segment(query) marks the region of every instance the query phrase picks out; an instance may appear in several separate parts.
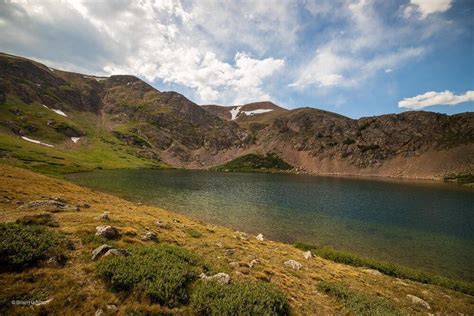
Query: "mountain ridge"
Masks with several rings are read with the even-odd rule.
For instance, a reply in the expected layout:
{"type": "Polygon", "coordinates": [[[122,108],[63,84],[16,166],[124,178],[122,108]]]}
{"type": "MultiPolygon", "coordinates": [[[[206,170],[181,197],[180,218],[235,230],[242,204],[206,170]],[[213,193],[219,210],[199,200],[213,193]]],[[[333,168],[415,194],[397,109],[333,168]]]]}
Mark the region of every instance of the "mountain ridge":
{"type": "MultiPolygon", "coordinates": [[[[314,174],[362,175],[413,178],[440,178],[450,175],[474,173],[474,113],[470,112],[450,115],[421,111],[415,111],[352,119],[339,114],[313,108],[286,109],[267,101],[229,107],[214,105],[199,106],[175,91],[162,92],[136,77],[128,75],[101,77],[62,71],[25,58],[0,53],[0,109],[3,118],[0,122],[0,133],[10,144],[0,144],[7,157],[15,156],[15,143],[25,144],[24,137],[52,144],[60,155],[62,149],[85,151],[84,143],[93,148],[107,148],[107,155],[112,156],[123,165],[140,166],[157,164],[183,168],[208,169],[248,154],[275,154],[294,167],[293,171],[314,174]],[[71,136],[82,138],[77,143],[71,144],[71,136]],[[66,116],[59,117],[57,111],[63,112],[66,116]]],[[[111,167],[99,156],[105,169],[111,167]]],[[[81,170],[81,161],[76,161],[77,169],[81,170]]],[[[20,159],[17,164],[26,164],[20,159]]]]}

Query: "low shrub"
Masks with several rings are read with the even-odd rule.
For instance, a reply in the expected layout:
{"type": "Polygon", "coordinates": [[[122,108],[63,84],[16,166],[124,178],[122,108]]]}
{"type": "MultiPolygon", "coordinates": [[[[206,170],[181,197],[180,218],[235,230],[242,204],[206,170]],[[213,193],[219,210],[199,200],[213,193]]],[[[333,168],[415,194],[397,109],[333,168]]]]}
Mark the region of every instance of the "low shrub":
{"type": "Polygon", "coordinates": [[[22,270],[28,267],[36,265],[40,261],[55,255],[62,254],[68,245],[67,241],[63,237],[51,230],[43,226],[31,225],[25,225],[14,223],[2,223],[0,226],[0,266],[2,270],[22,270]]]}
{"type": "Polygon", "coordinates": [[[392,263],[360,257],[354,254],[336,250],[330,247],[319,247],[304,243],[299,242],[294,244],[297,248],[307,251],[307,250],[311,250],[313,254],[328,260],[353,266],[360,267],[364,267],[377,270],[384,274],[391,276],[428,284],[432,284],[440,286],[463,293],[471,295],[474,295],[474,284],[431,274],[430,273],[392,263]]]}
{"type": "Polygon", "coordinates": [[[333,297],[341,303],[345,307],[353,312],[357,315],[401,315],[401,313],[391,304],[384,298],[361,293],[351,290],[348,287],[341,284],[322,281],[318,286],[319,290],[333,297]]]}
{"type": "Polygon", "coordinates": [[[47,213],[45,214],[29,215],[21,217],[22,218],[17,219],[16,223],[18,224],[29,225],[38,225],[52,227],[59,227],[59,225],[57,221],[55,221],[52,215],[47,213]]]}
{"type": "Polygon", "coordinates": [[[151,301],[171,307],[174,307],[187,302],[188,298],[187,287],[196,277],[200,267],[200,260],[195,256],[183,248],[171,245],[164,244],[157,247],[151,248],[134,248],[130,249],[131,256],[121,257],[104,258],[97,265],[97,272],[109,285],[114,291],[136,291],[141,294],[145,294],[151,301]]]}
{"type": "Polygon", "coordinates": [[[194,288],[192,293],[190,306],[195,313],[203,315],[289,315],[289,305],[286,298],[282,293],[266,283],[236,283],[228,285],[219,284],[215,282],[201,281],[194,288]]]}
{"type": "Polygon", "coordinates": [[[202,236],[202,233],[200,231],[190,228],[184,230],[188,235],[194,238],[198,238],[202,236]]]}

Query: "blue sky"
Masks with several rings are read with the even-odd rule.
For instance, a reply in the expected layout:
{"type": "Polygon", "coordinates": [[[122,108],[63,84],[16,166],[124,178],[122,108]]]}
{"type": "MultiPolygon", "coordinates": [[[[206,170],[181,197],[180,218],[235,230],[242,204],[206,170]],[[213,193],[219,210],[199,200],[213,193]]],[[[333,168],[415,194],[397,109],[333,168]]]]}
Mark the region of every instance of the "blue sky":
{"type": "Polygon", "coordinates": [[[49,1],[0,0],[0,51],[36,59],[56,68],[100,75],[133,74],[147,81],[160,90],[176,90],[199,104],[232,105],[264,100],[270,100],[287,108],[310,106],[336,112],[353,118],[412,110],[427,110],[452,114],[474,110],[474,0],[419,0],[385,1],[365,0],[235,1],[142,0],[138,1],[49,1]]]}

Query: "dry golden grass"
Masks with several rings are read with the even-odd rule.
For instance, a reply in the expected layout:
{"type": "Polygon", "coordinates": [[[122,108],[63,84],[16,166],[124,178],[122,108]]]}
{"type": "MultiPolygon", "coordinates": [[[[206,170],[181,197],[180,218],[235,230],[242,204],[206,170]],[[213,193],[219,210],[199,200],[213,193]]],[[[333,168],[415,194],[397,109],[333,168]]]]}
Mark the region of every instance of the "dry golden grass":
{"type": "MultiPolygon", "coordinates": [[[[351,313],[341,303],[319,291],[317,286],[320,281],[339,282],[347,285],[354,291],[382,297],[406,314],[431,313],[454,314],[459,313],[474,314],[474,297],[431,285],[427,285],[382,275],[372,275],[363,269],[339,264],[316,257],[305,261],[302,251],[290,245],[267,240],[259,242],[253,235],[244,240],[232,229],[208,224],[155,207],[128,202],[117,197],[83,188],[65,181],[51,178],[25,170],[0,164],[0,222],[11,222],[23,216],[37,213],[32,211],[18,209],[18,204],[55,196],[64,197],[71,204],[90,204],[91,208],[82,208],[79,212],[71,211],[55,213],[53,217],[60,225],[54,229],[67,234],[77,247],[67,254],[69,259],[65,267],[59,268],[43,267],[33,268],[20,273],[0,273],[0,298],[53,299],[47,305],[33,307],[13,306],[7,312],[15,314],[38,314],[41,310],[60,315],[93,315],[98,308],[106,309],[107,304],[117,304],[119,314],[125,314],[127,310],[141,308],[152,311],[168,311],[163,307],[149,304],[144,298],[109,292],[95,273],[95,263],[90,260],[90,253],[98,244],[81,242],[96,231],[95,227],[105,223],[95,218],[105,211],[109,211],[109,224],[118,228],[123,234],[121,239],[115,242],[117,246],[126,247],[131,244],[145,244],[139,237],[147,229],[156,232],[160,241],[181,245],[199,255],[209,264],[212,272],[228,272],[234,281],[249,281],[270,282],[285,293],[295,314],[311,315],[318,314],[351,313]],[[418,296],[430,304],[431,310],[414,304],[407,298],[407,294],[418,296]],[[282,263],[290,258],[303,263],[303,268],[295,272],[282,263]],[[230,267],[229,262],[250,263],[254,258],[260,261],[251,268],[245,267],[235,270],[230,267]],[[172,225],[169,229],[159,228],[155,223],[158,219],[172,225]],[[198,237],[191,237],[188,230],[194,230],[203,234],[198,237]]],[[[178,309],[172,311],[178,313],[186,311],[178,309]]]]}

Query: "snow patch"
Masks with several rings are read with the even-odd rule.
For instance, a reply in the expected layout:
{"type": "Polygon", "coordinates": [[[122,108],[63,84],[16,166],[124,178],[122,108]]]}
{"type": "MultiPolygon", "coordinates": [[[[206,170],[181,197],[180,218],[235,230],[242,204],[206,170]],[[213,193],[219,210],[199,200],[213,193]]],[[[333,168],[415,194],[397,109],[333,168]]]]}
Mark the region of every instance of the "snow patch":
{"type": "Polygon", "coordinates": [[[75,143],[77,143],[80,139],[80,137],[71,137],[71,140],[75,143]]]}
{"type": "Polygon", "coordinates": [[[40,142],[42,141],[35,140],[22,136],[21,138],[25,140],[33,143],[38,144],[49,147],[53,147],[55,146],[46,143],[40,142]]]}
{"type": "Polygon", "coordinates": [[[52,72],[54,72],[54,69],[49,67],[47,68],[52,72]]]}
{"type": "Polygon", "coordinates": [[[47,106],[43,104],[41,105],[47,109],[49,109],[48,106],[47,106]]]}
{"type": "Polygon", "coordinates": [[[239,106],[234,108],[233,107],[230,111],[231,115],[231,120],[235,120],[238,116],[239,112],[240,114],[240,108],[243,106],[239,106]]]}
{"type": "Polygon", "coordinates": [[[65,117],[67,117],[66,112],[65,114],[62,110],[56,109],[50,109],[56,113],[65,117]]]}
{"type": "Polygon", "coordinates": [[[83,78],[89,79],[93,79],[99,82],[104,80],[108,78],[106,77],[98,77],[83,75],[83,78]]]}
{"type": "Polygon", "coordinates": [[[251,116],[252,115],[265,113],[273,111],[273,109],[256,109],[258,110],[247,111],[243,111],[244,114],[248,116],[251,116]]]}
{"type": "Polygon", "coordinates": [[[241,111],[239,110],[243,107],[242,106],[238,106],[236,107],[235,107],[230,110],[231,116],[231,120],[233,120],[237,119],[240,113],[243,113],[244,115],[251,116],[257,114],[261,114],[273,111],[273,109],[260,109],[249,111],[241,111]]]}

